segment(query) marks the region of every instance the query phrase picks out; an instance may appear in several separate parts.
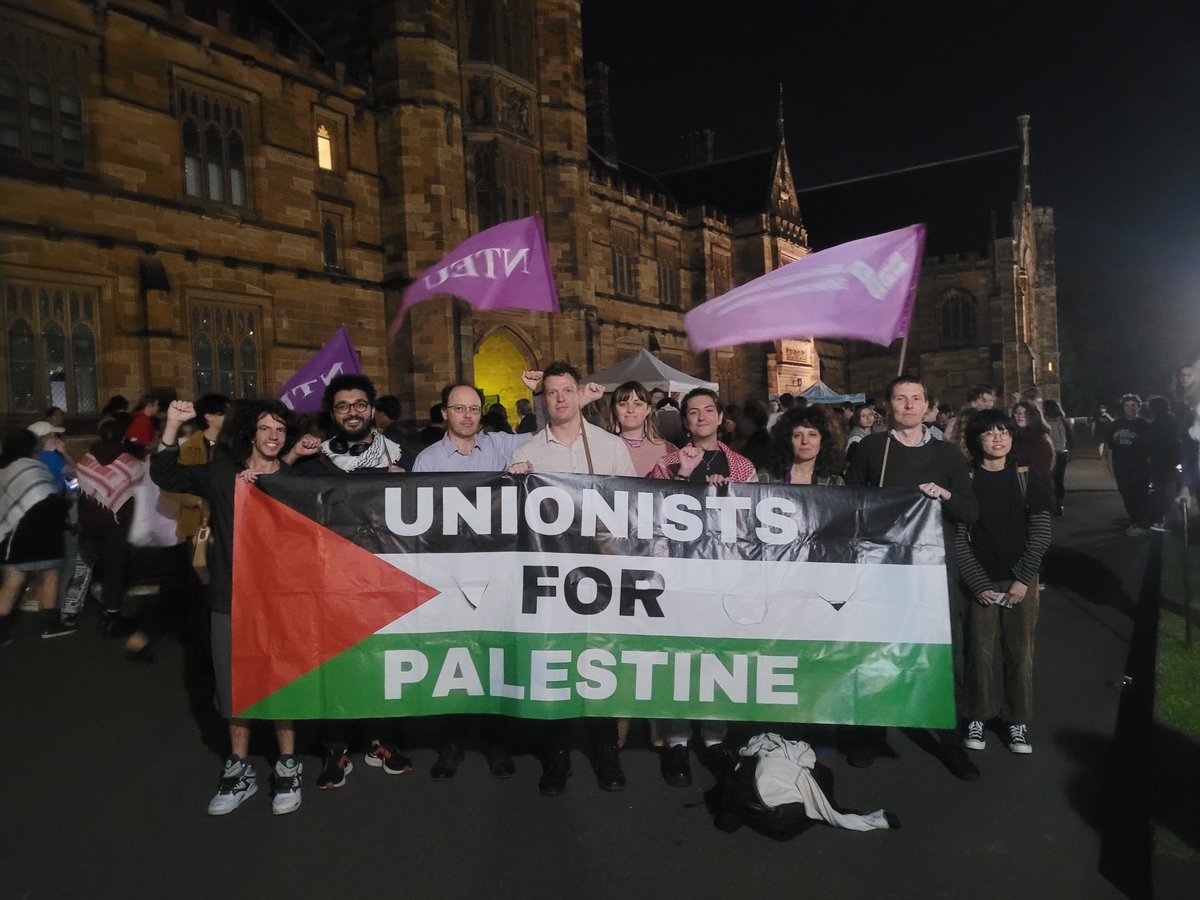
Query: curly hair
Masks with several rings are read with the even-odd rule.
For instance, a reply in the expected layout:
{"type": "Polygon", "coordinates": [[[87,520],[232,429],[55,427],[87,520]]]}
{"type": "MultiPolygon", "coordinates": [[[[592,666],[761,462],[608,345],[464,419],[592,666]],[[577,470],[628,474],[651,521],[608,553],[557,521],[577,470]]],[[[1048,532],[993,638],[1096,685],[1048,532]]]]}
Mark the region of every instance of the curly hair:
{"type": "Polygon", "coordinates": [[[821,435],[820,449],[814,463],[814,477],[821,478],[841,475],[844,468],[844,437],[841,423],[820,404],[790,410],[782,415],[772,427],[768,458],[768,468],[773,479],[785,480],[794,461],[792,435],[795,429],[802,426],[814,429],[821,435]]]}
{"type": "Polygon", "coordinates": [[[283,457],[295,442],[299,435],[298,423],[293,412],[277,399],[233,401],[229,406],[225,421],[217,440],[217,450],[228,458],[240,463],[245,462],[251,452],[259,420],[265,416],[269,416],[284,424],[286,428],[285,442],[279,453],[279,458],[283,457]]]}
{"type": "Polygon", "coordinates": [[[331,413],[336,394],[342,391],[361,390],[366,394],[368,402],[373,406],[376,398],[376,389],[373,383],[368,377],[357,374],[341,374],[331,379],[324,391],[322,402],[322,410],[327,414],[331,413]]]}

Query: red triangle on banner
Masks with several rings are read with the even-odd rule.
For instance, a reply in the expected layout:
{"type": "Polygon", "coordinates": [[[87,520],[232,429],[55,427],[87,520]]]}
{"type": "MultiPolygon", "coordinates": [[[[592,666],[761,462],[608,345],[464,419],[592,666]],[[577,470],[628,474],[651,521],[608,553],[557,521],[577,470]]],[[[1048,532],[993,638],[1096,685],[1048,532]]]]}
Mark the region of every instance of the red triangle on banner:
{"type": "Polygon", "coordinates": [[[239,714],[437,595],[440,591],[420,581],[250,485],[239,481],[235,490],[232,621],[233,709],[239,714]]]}

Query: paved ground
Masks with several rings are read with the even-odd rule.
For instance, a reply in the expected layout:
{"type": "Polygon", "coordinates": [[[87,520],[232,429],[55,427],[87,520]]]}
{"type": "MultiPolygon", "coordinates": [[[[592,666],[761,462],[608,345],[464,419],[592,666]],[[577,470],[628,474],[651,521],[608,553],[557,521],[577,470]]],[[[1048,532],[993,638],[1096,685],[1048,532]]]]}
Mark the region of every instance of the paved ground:
{"type": "Polygon", "coordinates": [[[219,754],[189,704],[182,650],[171,643],[153,667],[124,661],[119,646],[100,639],[90,618],[79,635],[43,643],[23,621],[15,644],[0,650],[0,730],[5,775],[0,784],[0,898],[383,897],[609,897],[778,895],[839,897],[1104,898],[1143,893],[1113,874],[1136,868],[1134,843],[1101,839],[1113,806],[1109,763],[1133,621],[1156,538],[1130,539],[1116,526],[1121,504],[1098,460],[1071,463],[1066,517],[1058,520],[1039,629],[1033,756],[1012,756],[995,737],[976,759],[984,776],[973,784],[958,783],[909,733],[889,732],[896,755],[862,771],[835,764],[837,801],[859,809],[889,808],[904,821],[901,831],[859,834],[818,827],[790,842],[777,843],[745,829],[731,835],[715,830],[703,796],[713,779],[702,771],[694,789],[665,787],[651,751],[635,745],[622,754],[631,786],[618,795],[600,792],[581,753],[566,797],[546,800],[537,794],[538,767],[529,756],[518,757],[518,774],[508,783],[491,779],[479,755],[470,755],[454,781],[435,785],[427,775],[435,755],[428,723],[415,723],[408,736],[417,771],[398,779],[361,765],[340,792],[315,790],[316,756],[302,756],[307,771],[304,806],[294,815],[273,819],[265,790],[228,818],[209,818],[204,809],[218,777],[219,754]]]}

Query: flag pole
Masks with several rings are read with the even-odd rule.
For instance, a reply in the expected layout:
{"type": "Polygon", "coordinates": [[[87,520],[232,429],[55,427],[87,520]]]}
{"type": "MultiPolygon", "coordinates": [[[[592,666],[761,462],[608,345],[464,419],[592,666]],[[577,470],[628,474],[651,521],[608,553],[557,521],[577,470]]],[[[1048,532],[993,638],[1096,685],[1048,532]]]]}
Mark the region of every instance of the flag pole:
{"type": "MultiPolygon", "coordinates": [[[[889,427],[881,468],[879,480],[879,486],[883,487],[891,441],[890,431],[889,427]]],[[[902,340],[902,344],[899,358],[899,362],[897,372],[897,378],[904,373],[904,365],[908,341],[907,331],[902,340]]]]}

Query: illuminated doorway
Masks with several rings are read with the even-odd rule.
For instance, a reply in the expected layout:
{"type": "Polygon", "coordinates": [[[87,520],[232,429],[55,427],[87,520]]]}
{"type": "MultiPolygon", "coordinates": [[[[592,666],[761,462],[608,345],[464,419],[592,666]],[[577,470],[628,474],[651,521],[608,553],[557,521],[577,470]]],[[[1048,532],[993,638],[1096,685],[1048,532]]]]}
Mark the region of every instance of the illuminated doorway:
{"type": "Polygon", "coordinates": [[[480,344],[474,357],[474,368],[476,384],[485,394],[485,408],[495,402],[503,404],[507,412],[510,426],[515,428],[520,418],[516,414],[516,401],[522,398],[531,399],[531,393],[521,380],[522,372],[535,367],[534,363],[508,332],[501,330],[493,333],[480,344]]]}

